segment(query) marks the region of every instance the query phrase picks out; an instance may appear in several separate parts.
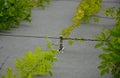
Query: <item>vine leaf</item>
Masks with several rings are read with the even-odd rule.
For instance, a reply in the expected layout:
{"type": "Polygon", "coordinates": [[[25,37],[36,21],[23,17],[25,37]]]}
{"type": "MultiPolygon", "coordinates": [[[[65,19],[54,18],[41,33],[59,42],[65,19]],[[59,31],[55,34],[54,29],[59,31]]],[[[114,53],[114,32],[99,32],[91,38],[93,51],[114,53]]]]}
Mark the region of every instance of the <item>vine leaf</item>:
{"type": "Polygon", "coordinates": [[[106,68],[106,64],[103,64],[97,67],[99,68],[97,69],[101,70],[105,68],[106,68]]]}
{"type": "Polygon", "coordinates": [[[101,36],[104,41],[106,38],[105,33],[101,32],[100,36],[101,36]]]}
{"type": "Polygon", "coordinates": [[[70,39],[68,42],[69,45],[72,45],[73,43],[72,39],[71,41],[70,39]]]}
{"type": "Polygon", "coordinates": [[[105,52],[110,52],[111,50],[112,49],[106,48],[103,47],[102,50],[105,52]]]}
{"type": "Polygon", "coordinates": [[[98,23],[99,22],[99,18],[98,17],[94,17],[94,22],[98,23]]]}
{"type": "Polygon", "coordinates": [[[102,42],[97,44],[93,47],[95,48],[98,48],[104,45],[103,44],[102,42]]]}
{"type": "Polygon", "coordinates": [[[53,76],[53,74],[50,70],[49,72],[50,76],[53,76]]]}
{"type": "Polygon", "coordinates": [[[101,71],[101,76],[102,76],[107,73],[109,73],[109,69],[107,68],[101,71]]]}

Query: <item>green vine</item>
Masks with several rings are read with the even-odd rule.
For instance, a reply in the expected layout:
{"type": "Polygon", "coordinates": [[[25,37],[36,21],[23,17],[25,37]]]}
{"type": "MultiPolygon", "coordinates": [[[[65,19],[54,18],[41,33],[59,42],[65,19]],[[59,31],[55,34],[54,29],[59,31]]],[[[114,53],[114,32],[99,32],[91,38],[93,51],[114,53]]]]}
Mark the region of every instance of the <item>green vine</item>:
{"type": "Polygon", "coordinates": [[[106,30],[110,32],[109,33],[107,32],[101,32],[101,35],[99,36],[94,37],[99,40],[100,40],[102,41],[101,42],[95,45],[95,48],[97,48],[101,47],[104,53],[100,54],[99,58],[102,60],[100,66],[98,66],[98,69],[102,70],[101,71],[101,75],[108,74],[106,73],[111,73],[114,77],[115,78],[120,78],[120,8],[116,8],[114,7],[106,9],[105,8],[104,12],[106,16],[112,16],[116,21],[116,23],[113,29],[109,30],[111,29],[106,30]],[[101,40],[106,40],[108,41],[103,41],[101,40]]]}
{"type": "MultiPolygon", "coordinates": [[[[75,12],[74,16],[72,20],[73,24],[67,28],[64,28],[61,32],[61,34],[65,37],[69,37],[69,36],[74,29],[78,27],[79,27],[81,22],[89,22],[92,15],[93,15],[99,12],[101,7],[102,0],[82,0],[78,6],[76,10],[76,14],[75,12]]],[[[94,22],[98,22],[98,19],[97,18],[93,19],[96,21],[94,22]]]]}

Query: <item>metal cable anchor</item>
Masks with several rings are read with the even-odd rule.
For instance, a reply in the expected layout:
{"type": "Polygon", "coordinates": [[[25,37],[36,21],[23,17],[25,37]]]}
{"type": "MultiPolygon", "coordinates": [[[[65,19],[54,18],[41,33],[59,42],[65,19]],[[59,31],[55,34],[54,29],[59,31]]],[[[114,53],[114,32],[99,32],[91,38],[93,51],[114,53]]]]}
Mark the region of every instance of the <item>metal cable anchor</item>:
{"type": "Polygon", "coordinates": [[[59,36],[60,40],[59,51],[62,52],[63,52],[64,48],[63,43],[63,36],[61,34],[60,37],[59,36]]]}

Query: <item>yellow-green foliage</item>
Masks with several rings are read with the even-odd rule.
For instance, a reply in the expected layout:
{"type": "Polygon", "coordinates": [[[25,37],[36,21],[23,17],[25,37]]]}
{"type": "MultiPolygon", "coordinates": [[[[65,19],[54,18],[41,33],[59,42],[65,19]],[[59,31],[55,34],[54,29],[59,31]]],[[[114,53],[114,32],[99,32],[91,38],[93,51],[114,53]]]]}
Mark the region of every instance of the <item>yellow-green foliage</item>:
{"type": "Polygon", "coordinates": [[[73,22],[75,25],[79,25],[81,20],[85,21],[89,21],[90,20],[90,16],[95,14],[99,12],[101,7],[101,0],[82,0],[80,4],[78,5],[77,10],[73,18],[73,22]]]}
{"type": "Polygon", "coordinates": [[[56,55],[57,55],[59,51],[55,49],[51,42],[48,40],[47,43],[47,47],[48,51],[43,51],[39,45],[34,51],[30,51],[25,54],[22,58],[17,58],[15,62],[14,62],[16,70],[16,73],[13,72],[15,71],[11,70],[13,69],[7,68],[6,69],[7,74],[6,75],[2,75],[1,78],[34,78],[35,75],[39,76],[38,75],[42,76],[47,75],[53,76],[52,75],[52,69],[54,62],[58,60],[56,57],[56,55]]]}
{"type": "Polygon", "coordinates": [[[33,51],[35,52],[30,51],[25,54],[22,59],[18,58],[15,62],[15,67],[16,67],[18,71],[21,75],[22,78],[27,78],[25,77],[31,76],[32,77],[34,75],[52,75],[51,70],[54,63],[54,61],[56,61],[57,60],[55,56],[57,54],[55,52],[51,51],[46,52],[42,50],[40,46],[33,51]]]}
{"type": "MultiPolygon", "coordinates": [[[[76,10],[76,14],[75,12],[74,16],[72,20],[73,24],[67,28],[64,28],[61,33],[64,37],[69,37],[70,33],[76,28],[80,26],[80,23],[84,21],[85,22],[89,22],[91,16],[99,12],[101,7],[101,4],[102,0],[82,0],[78,6],[76,10]]],[[[98,22],[98,19],[95,18],[95,21],[98,22]]]]}
{"type": "Polygon", "coordinates": [[[1,78],[19,78],[17,76],[13,71],[13,70],[7,67],[6,70],[6,76],[4,75],[3,74],[1,78]]]}

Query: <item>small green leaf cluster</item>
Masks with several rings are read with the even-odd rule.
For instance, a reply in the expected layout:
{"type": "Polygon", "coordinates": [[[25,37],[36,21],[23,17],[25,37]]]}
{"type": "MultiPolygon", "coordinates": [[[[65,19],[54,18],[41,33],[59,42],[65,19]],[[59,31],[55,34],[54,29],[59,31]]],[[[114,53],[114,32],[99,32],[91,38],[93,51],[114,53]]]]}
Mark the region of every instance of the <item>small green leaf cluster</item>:
{"type": "Polygon", "coordinates": [[[115,18],[117,17],[116,12],[114,12],[118,10],[114,10],[117,8],[113,7],[111,8],[107,8],[104,10],[104,14],[107,16],[111,16],[115,18]]]}
{"type": "Polygon", "coordinates": [[[37,0],[36,6],[37,4],[37,6],[43,8],[41,9],[45,9],[45,3],[50,4],[50,0],[37,0]]]}
{"type": "MultiPolygon", "coordinates": [[[[72,20],[73,24],[74,25],[69,26],[68,28],[64,28],[61,32],[61,34],[65,37],[69,37],[69,36],[74,29],[78,27],[79,27],[81,22],[89,22],[92,15],[93,15],[99,12],[101,8],[101,6],[102,0],[82,0],[78,6],[76,10],[76,13],[74,15],[72,20]]],[[[94,21],[97,22],[100,20],[98,18],[94,18],[94,21]]]]}
{"type": "Polygon", "coordinates": [[[120,8],[116,9],[111,8],[109,9],[108,9],[104,11],[107,16],[111,16],[115,18],[116,19],[116,23],[113,29],[109,30],[109,33],[101,32],[100,36],[96,36],[95,38],[99,40],[101,40],[101,42],[95,45],[95,49],[96,48],[102,47],[100,48],[102,49],[104,53],[100,54],[99,58],[102,60],[100,66],[98,66],[98,69],[102,70],[101,71],[101,75],[108,74],[106,73],[111,73],[114,77],[115,78],[120,78],[120,18],[117,17],[120,17],[120,8]]]}
{"type": "Polygon", "coordinates": [[[0,11],[0,31],[3,30],[7,30],[11,29],[15,24],[15,26],[19,26],[20,25],[20,21],[23,20],[30,22],[31,22],[31,12],[32,8],[36,6],[37,4],[37,6],[42,8],[46,7],[44,5],[46,1],[49,5],[50,1],[51,0],[0,0],[0,6],[1,4],[0,11]]]}

